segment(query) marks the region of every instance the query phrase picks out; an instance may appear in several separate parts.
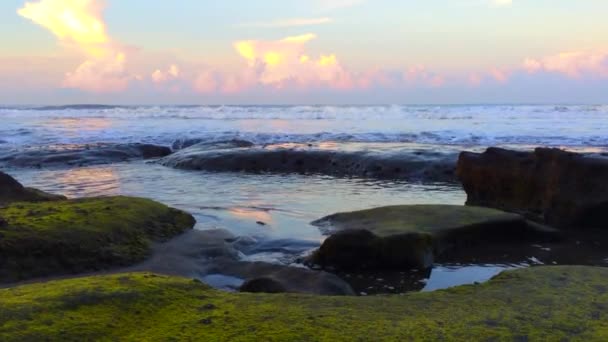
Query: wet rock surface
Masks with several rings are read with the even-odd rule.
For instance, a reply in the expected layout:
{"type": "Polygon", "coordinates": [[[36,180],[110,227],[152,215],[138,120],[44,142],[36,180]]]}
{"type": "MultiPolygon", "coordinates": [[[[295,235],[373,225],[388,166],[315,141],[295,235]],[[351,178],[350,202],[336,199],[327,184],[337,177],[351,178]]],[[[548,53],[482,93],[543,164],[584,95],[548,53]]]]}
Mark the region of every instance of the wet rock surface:
{"type": "Polygon", "coordinates": [[[199,150],[206,148],[210,149],[233,148],[242,148],[251,147],[255,145],[253,143],[245,140],[234,139],[230,140],[222,140],[213,142],[209,142],[208,140],[200,138],[191,138],[187,139],[179,139],[173,142],[172,147],[173,150],[176,151],[180,150],[196,145],[199,150]]]}
{"type": "Polygon", "coordinates": [[[7,151],[0,153],[0,164],[9,167],[19,167],[34,168],[53,167],[80,166],[106,164],[131,160],[136,159],[148,159],[157,158],[169,155],[172,151],[169,147],[147,144],[134,143],[130,144],[104,144],[73,145],[55,145],[42,147],[30,148],[18,151],[7,151]]]}
{"type": "MultiPolygon", "coordinates": [[[[223,289],[236,291],[245,284],[243,291],[252,292],[283,292],[304,293],[326,295],[353,295],[354,291],[349,285],[338,277],[327,272],[310,270],[302,267],[296,267],[260,262],[243,261],[238,238],[226,230],[216,229],[212,230],[193,230],[175,238],[167,243],[157,246],[151,258],[136,267],[127,269],[127,271],[146,271],[197,278],[202,281],[223,289]]],[[[252,248],[251,244],[247,244],[248,248],[252,248]]]]}
{"type": "Polygon", "coordinates": [[[162,165],[183,169],[213,171],[262,173],[266,172],[283,173],[320,174],[344,177],[362,177],[384,179],[399,179],[435,182],[455,182],[454,172],[457,154],[441,153],[424,150],[404,150],[386,151],[364,150],[345,150],[301,144],[281,145],[272,145],[260,147],[242,147],[232,143],[228,145],[211,147],[207,144],[191,146],[160,160],[162,165]]]}
{"type": "Polygon", "coordinates": [[[32,202],[39,202],[66,199],[64,196],[50,194],[37,189],[29,188],[25,187],[11,176],[0,171],[0,205],[4,205],[13,202],[21,201],[32,202]]]}
{"type": "Polygon", "coordinates": [[[468,196],[467,204],[497,208],[504,210],[521,213],[529,217],[553,226],[563,228],[608,228],[608,159],[591,157],[555,149],[539,148],[532,152],[519,152],[496,148],[490,148],[482,154],[465,152],[460,155],[457,168],[457,173],[468,196]]]}
{"type": "Polygon", "coordinates": [[[374,269],[425,269],[432,266],[435,258],[447,252],[470,249],[472,246],[498,244],[507,241],[520,242],[556,240],[561,236],[557,230],[529,222],[522,216],[488,208],[440,205],[410,205],[385,207],[348,213],[340,213],[312,222],[326,234],[330,235],[312,256],[309,262],[326,267],[333,267],[344,270],[374,269]]]}

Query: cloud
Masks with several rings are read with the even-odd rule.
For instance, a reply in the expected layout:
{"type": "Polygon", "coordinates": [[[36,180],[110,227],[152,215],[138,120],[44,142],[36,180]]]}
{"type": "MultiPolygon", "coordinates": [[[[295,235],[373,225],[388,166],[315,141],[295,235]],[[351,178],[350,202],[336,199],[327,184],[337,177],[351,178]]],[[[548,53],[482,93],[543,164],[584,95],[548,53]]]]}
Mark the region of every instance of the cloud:
{"type": "Polygon", "coordinates": [[[538,59],[529,58],[525,59],[522,66],[524,70],[532,74],[540,72],[559,73],[571,78],[580,78],[584,77],[597,78],[608,78],[608,51],[579,51],[577,52],[565,52],[550,56],[538,59]]]}
{"type": "Polygon", "coordinates": [[[333,20],[328,17],[324,17],[320,18],[298,18],[284,19],[267,22],[256,22],[246,23],[239,25],[239,27],[276,28],[294,27],[309,26],[331,23],[333,20]]]}
{"type": "Polygon", "coordinates": [[[179,78],[181,73],[180,69],[177,65],[173,64],[165,71],[162,71],[158,69],[156,70],[151,74],[151,78],[153,82],[158,84],[162,83],[179,78]]]}
{"type": "Polygon", "coordinates": [[[324,10],[332,10],[342,8],[346,8],[356,6],[361,4],[365,2],[367,0],[316,0],[318,7],[319,7],[324,10]]]}
{"type": "Polygon", "coordinates": [[[111,40],[106,31],[106,26],[101,15],[102,9],[101,3],[96,0],[41,0],[37,2],[28,2],[16,13],[51,31],[64,45],[75,46],[86,56],[87,60],[79,65],[75,71],[67,73],[63,82],[64,87],[80,89],[93,92],[117,92],[125,89],[131,77],[127,75],[125,67],[126,63],[126,51],[111,40]]]}
{"type": "Polygon", "coordinates": [[[81,64],[75,71],[67,73],[63,82],[63,86],[67,88],[78,88],[86,91],[103,93],[104,92],[118,92],[127,89],[129,82],[133,77],[128,74],[125,69],[125,56],[119,52],[116,56],[98,59],[88,60],[81,64]]]}

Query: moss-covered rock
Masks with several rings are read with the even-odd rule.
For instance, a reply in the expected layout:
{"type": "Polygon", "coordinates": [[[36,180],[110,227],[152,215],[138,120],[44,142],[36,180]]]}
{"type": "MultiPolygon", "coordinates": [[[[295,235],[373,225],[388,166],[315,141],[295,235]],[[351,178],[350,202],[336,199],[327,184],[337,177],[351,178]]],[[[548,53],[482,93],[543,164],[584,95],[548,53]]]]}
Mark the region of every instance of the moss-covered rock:
{"type": "Polygon", "coordinates": [[[64,196],[50,194],[37,189],[30,188],[26,188],[11,176],[0,171],[0,205],[6,205],[6,204],[19,201],[36,202],[50,201],[66,199],[64,196]]]}
{"type": "Polygon", "coordinates": [[[528,222],[522,216],[488,208],[446,205],[405,205],[384,207],[347,213],[335,214],[313,222],[312,224],[318,226],[327,234],[331,235],[312,256],[312,262],[324,266],[330,266],[343,269],[388,268],[425,268],[431,266],[435,257],[450,249],[494,242],[536,240],[556,237],[558,232],[553,229],[528,222]]]}
{"type": "Polygon", "coordinates": [[[402,296],[352,297],[327,297],[287,294],[240,294],[221,292],[187,279],[141,273],[91,277],[22,286],[0,291],[0,341],[54,340],[59,341],[107,340],[148,341],[196,340],[205,341],[368,341],[563,341],[605,341],[608,334],[608,269],[592,267],[539,267],[503,273],[487,283],[428,293],[413,293],[402,296]]]}
{"type": "Polygon", "coordinates": [[[128,265],[143,259],[149,254],[150,241],[163,241],[193,227],[195,221],[191,215],[147,199],[124,197],[105,197],[35,203],[19,202],[0,208],[0,215],[4,222],[0,227],[0,282],[8,282],[43,276],[64,274],[103,269],[113,266],[128,265]]]}

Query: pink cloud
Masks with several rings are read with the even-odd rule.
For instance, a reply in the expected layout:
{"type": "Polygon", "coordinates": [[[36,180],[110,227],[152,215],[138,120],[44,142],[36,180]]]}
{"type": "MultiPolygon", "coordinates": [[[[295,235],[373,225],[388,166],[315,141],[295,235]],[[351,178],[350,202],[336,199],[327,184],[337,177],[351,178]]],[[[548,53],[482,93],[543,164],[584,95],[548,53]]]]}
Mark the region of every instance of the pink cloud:
{"type": "Polygon", "coordinates": [[[63,86],[67,88],[78,88],[86,91],[103,93],[106,92],[118,92],[127,89],[129,82],[133,77],[126,73],[125,68],[125,58],[123,54],[117,54],[114,58],[110,58],[90,60],[83,63],[74,71],[67,73],[63,82],[63,86]]]}
{"type": "Polygon", "coordinates": [[[580,78],[584,76],[597,77],[608,77],[608,52],[598,52],[581,51],[577,52],[566,52],[538,59],[527,58],[523,64],[523,69],[530,73],[536,73],[541,71],[557,73],[563,74],[572,78],[580,78]]]}

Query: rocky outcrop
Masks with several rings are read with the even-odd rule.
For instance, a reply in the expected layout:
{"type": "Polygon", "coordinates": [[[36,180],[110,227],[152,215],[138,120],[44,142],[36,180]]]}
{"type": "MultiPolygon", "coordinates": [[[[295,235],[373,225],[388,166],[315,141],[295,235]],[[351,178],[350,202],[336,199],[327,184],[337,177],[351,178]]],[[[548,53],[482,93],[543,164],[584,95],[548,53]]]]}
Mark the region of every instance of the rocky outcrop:
{"type": "Polygon", "coordinates": [[[245,247],[240,244],[239,239],[226,230],[216,229],[214,230],[193,230],[179,236],[164,244],[157,246],[152,256],[141,264],[125,271],[149,271],[157,273],[194,277],[213,286],[227,290],[241,290],[245,292],[277,292],[304,293],[322,295],[354,295],[352,288],[340,278],[327,272],[309,270],[305,268],[260,262],[249,262],[241,259],[243,248],[252,249],[254,243],[249,244],[245,247]]]}
{"type": "Polygon", "coordinates": [[[314,264],[345,270],[368,269],[423,269],[433,266],[434,258],[445,252],[460,249],[466,249],[479,244],[501,243],[507,241],[537,241],[557,238],[559,234],[556,230],[526,221],[522,216],[488,208],[441,205],[407,205],[380,208],[332,215],[311,223],[321,228],[324,233],[330,235],[312,256],[310,261],[314,264]]]}
{"type": "Polygon", "coordinates": [[[450,182],[455,181],[454,171],[457,155],[433,152],[424,150],[374,151],[361,150],[357,151],[339,148],[329,149],[305,145],[250,147],[243,147],[232,144],[213,148],[206,144],[199,144],[179,151],[167,157],[160,160],[161,164],[175,168],[195,170],[262,173],[266,172],[279,173],[321,174],[342,177],[362,177],[384,179],[394,179],[415,180],[435,182],[450,182]]]}
{"type": "Polygon", "coordinates": [[[17,202],[0,208],[0,215],[4,222],[0,227],[0,283],[12,282],[40,277],[70,274],[107,269],[136,263],[146,258],[150,253],[152,242],[164,241],[193,227],[195,221],[192,216],[183,212],[146,199],[126,197],[105,197],[35,203],[17,202]]]}
{"type": "Polygon", "coordinates": [[[204,148],[214,149],[227,148],[238,148],[251,147],[255,145],[252,142],[236,139],[220,141],[209,141],[205,139],[195,138],[186,138],[184,139],[179,139],[173,142],[172,149],[175,151],[181,150],[192,146],[197,145],[199,149],[204,148]]]}
{"type": "Polygon", "coordinates": [[[29,202],[40,202],[67,199],[63,196],[50,194],[37,189],[29,188],[25,187],[12,177],[9,175],[0,171],[0,205],[4,205],[9,203],[22,201],[29,202]]]}
{"type": "Polygon", "coordinates": [[[42,147],[32,148],[21,151],[11,151],[0,154],[0,164],[12,167],[24,167],[33,168],[71,166],[80,166],[106,164],[136,159],[147,159],[163,157],[168,155],[172,152],[169,147],[146,144],[132,143],[134,144],[100,144],[78,145],[56,145],[48,147],[42,147]]]}
{"type": "Polygon", "coordinates": [[[460,155],[457,167],[457,174],[468,196],[467,204],[471,205],[491,207],[523,214],[538,221],[560,228],[578,228],[583,227],[608,228],[608,158],[595,158],[556,149],[539,148],[532,152],[518,152],[495,148],[490,148],[482,154],[465,152],[460,155]]]}

